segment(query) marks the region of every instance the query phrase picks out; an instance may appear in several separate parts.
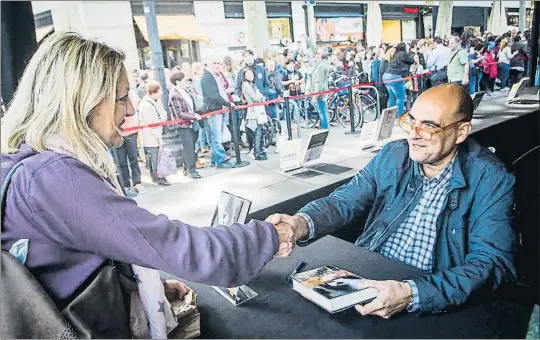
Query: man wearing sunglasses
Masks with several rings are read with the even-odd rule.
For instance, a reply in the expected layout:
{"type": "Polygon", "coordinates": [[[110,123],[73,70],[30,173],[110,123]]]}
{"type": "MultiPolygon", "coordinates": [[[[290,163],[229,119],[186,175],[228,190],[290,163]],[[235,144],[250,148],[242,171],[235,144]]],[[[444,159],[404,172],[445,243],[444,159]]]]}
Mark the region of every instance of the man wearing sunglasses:
{"type": "Polygon", "coordinates": [[[357,218],[368,217],[363,232],[358,238],[355,244],[426,271],[430,274],[404,281],[368,281],[362,286],[378,288],[379,296],[367,305],[355,307],[363,315],[376,315],[387,318],[403,310],[436,313],[464,303],[472,296],[480,296],[495,290],[502,285],[515,282],[516,274],[514,265],[515,235],[510,225],[515,177],[507,172],[502,162],[490,151],[469,138],[473,109],[472,99],[463,88],[455,84],[443,84],[425,91],[417,100],[410,111],[400,117],[399,125],[408,135],[407,139],[389,143],[347,184],[339,188],[329,196],[309,203],[294,216],[275,214],[267,219],[274,224],[287,223],[295,230],[294,241],[305,242],[333,233],[357,218]]]}

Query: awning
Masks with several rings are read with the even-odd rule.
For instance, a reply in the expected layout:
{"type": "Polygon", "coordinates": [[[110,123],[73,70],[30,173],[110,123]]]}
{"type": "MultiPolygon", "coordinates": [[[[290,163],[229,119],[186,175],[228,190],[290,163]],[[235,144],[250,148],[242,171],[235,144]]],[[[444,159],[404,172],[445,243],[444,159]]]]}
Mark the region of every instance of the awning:
{"type": "MultiPolygon", "coordinates": [[[[210,42],[210,39],[203,33],[199,23],[194,15],[164,15],[164,16],[156,16],[159,35],[160,40],[188,40],[210,42]]],[[[133,17],[145,40],[149,41],[145,16],[135,16],[133,17]]]]}
{"type": "Polygon", "coordinates": [[[54,26],[52,25],[48,25],[50,26],[45,26],[37,29],[35,30],[36,34],[36,40],[38,43],[48,34],[53,31],[54,31],[54,26]]]}

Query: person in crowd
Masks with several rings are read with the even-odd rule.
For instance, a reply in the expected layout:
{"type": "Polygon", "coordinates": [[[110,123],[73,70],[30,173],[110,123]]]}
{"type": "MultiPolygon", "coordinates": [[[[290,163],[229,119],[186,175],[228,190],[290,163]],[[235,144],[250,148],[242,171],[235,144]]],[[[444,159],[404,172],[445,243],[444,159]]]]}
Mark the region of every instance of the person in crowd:
{"type": "MultiPolygon", "coordinates": [[[[257,277],[264,266],[276,255],[281,256],[280,245],[289,247],[293,228],[254,220],[246,225],[237,224],[231,227],[199,228],[161,215],[157,216],[138,206],[136,202],[122,195],[114,167],[107,150],[122,145],[121,125],[127,117],[135,114],[128,96],[129,84],[124,55],[102,43],[85,39],[75,33],[55,33],[43,42],[28,64],[2,127],[2,186],[10,169],[15,170],[6,198],[2,221],[2,250],[7,251],[20,239],[29,239],[30,246],[19,250],[27,253],[24,264],[59,308],[63,308],[75,298],[110,259],[134,265],[133,269],[155,268],[190,281],[228,287],[244,284],[257,277]],[[21,161],[22,166],[14,168],[21,161]]],[[[98,320],[104,312],[96,300],[93,309],[71,312],[93,314],[92,320],[98,320]]],[[[129,310],[133,295],[127,294],[125,303],[116,307],[129,310]]],[[[133,314],[131,320],[136,321],[140,315],[133,314]]],[[[95,330],[106,334],[112,330],[95,330]]],[[[145,292],[139,291],[143,301],[145,292]]]]}
{"type": "Polygon", "coordinates": [[[508,83],[510,68],[510,61],[518,52],[516,51],[512,54],[508,38],[503,38],[500,43],[500,46],[498,54],[498,61],[499,65],[498,66],[499,70],[498,71],[501,75],[501,85],[500,87],[502,91],[509,91],[508,83]]]}
{"type": "Polygon", "coordinates": [[[412,40],[410,44],[409,50],[411,54],[417,54],[419,58],[420,64],[424,70],[426,67],[426,62],[424,56],[424,54],[420,51],[422,47],[423,47],[425,42],[423,40],[417,41],[419,40],[412,40]]]}
{"type": "MultiPolygon", "coordinates": [[[[262,126],[268,122],[268,118],[264,106],[248,107],[245,120],[246,130],[250,151],[253,150],[255,160],[267,160],[267,154],[263,150],[262,145],[262,126]]],[[[255,76],[251,69],[246,69],[244,73],[243,87],[242,92],[247,103],[248,104],[252,104],[264,101],[264,97],[260,92],[254,82],[255,76]]]]}
{"type": "MultiPolygon", "coordinates": [[[[199,62],[192,63],[192,73],[193,73],[191,90],[192,96],[195,99],[196,113],[200,114],[205,113],[204,98],[202,91],[202,77],[204,74],[205,69],[203,64],[199,62]]],[[[211,133],[207,120],[208,119],[204,118],[199,121],[202,127],[199,131],[198,143],[198,148],[197,155],[200,151],[202,154],[206,154],[210,152],[210,146],[209,137],[211,133]]]]}
{"type": "MultiPolygon", "coordinates": [[[[165,186],[169,186],[172,184],[165,178],[160,176],[157,172],[159,149],[164,146],[161,126],[153,128],[146,128],[141,130],[144,151],[147,157],[148,164],[150,171],[152,182],[158,185],[165,186]]],[[[141,101],[139,105],[140,125],[145,125],[162,122],[161,106],[157,104],[161,100],[162,90],[161,85],[156,81],[149,81],[147,84],[147,94],[141,101]]]]}
{"type": "MultiPolygon", "coordinates": [[[[269,99],[275,99],[283,96],[283,83],[282,85],[283,74],[278,71],[276,67],[276,63],[274,59],[269,59],[266,63],[269,80],[269,99]]],[[[267,106],[269,106],[270,112],[270,117],[278,119],[277,108],[277,104],[271,104],[267,106]]]]}
{"type": "MultiPolygon", "coordinates": [[[[299,71],[295,70],[295,63],[292,59],[286,60],[286,72],[282,79],[282,85],[288,96],[296,96],[301,94],[301,89],[304,83],[304,79],[299,71]]],[[[291,116],[291,121],[297,122],[299,118],[299,114],[298,103],[293,99],[289,101],[290,105],[289,112],[291,116]]]]}
{"type": "Polygon", "coordinates": [[[511,47],[511,51],[513,56],[510,62],[510,85],[512,85],[519,82],[523,75],[525,71],[525,65],[524,61],[529,53],[530,49],[527,43],[521,39],[519,35],[514,36],[514,42],[511,47]]]}
{"type": "MultiPolygon", "coordinates": [[[[230,102],[237,103],[242,102],[235,92],[237,70],[234,62],[230,56],[225,56],[223,60],[223,73],[226,79],[227,85],[227,90],[228,98],[230,102]]],[[[237,130],[236,132],[239,138],[239,145],[243,148],[248,148],[242,138],[242,133],[240,129],[242,117],[239,110],[235,111],[236,117],[236,126],[237,130]]],[[[229,113],[229,126],[232,131],[232,123],[233,115],[229,113]]]]}
{"type": "MultiPolygon", "coordinates": [[[[138,130],[123,131],[124,141],[122,146],[116,150],[118,158],[118,167],[125,189],[126,195],[133,197],[147,192],[141,181],[141,171],[138,162],[138,130]]],[[[126,118],[125,122],[122,127],[124,130],[139,125],[139,117],[136,109],[135,111],[135,115],[126,118]]],[[[131,88],[128,95],[134,108],[138,108],[139,104],[139,99],[136,93],[131,88]]]]}
{"type": "MultiPolygon", "coordinates": [[[[314,68],[311,76],[309,92],[312,93],[322,92],[328,90],[328,79],[330,74],[331,66],[329,60],[330,53],[328,49],[323,47],[317,48],[315,44],[311,40],[306,38],[306,41],[313,53],[315,53],[315,59],[317,62],[314,68]]],[[[329,129],[329,123],[327,103],[326,99],[327,95],[318,95],[312,99],[317,103],[320,120],[320,129],[329,129]]]]}
{"type": "Polygon", "coordinates": [[[197,124],[201,117],[195,110],[195,103],[191,95],[188,91],[189,84],[188,83],[189,79],[181,72],[176,72],[171,75],[171,83],[176,84],[169,94],[168,110],[176,117],[187,120],[179,124],[178,132],[183,145],[183,170],[184,176],[188,176],[193,179],[197,179],[201,178],[196,169],[197,156],[195,152],[195,145],[198,134],[198,128],[196,131],[193,124],[197,124]]]}
{"type": "Polygon", "coordinates": [[[480,89],[485,92],[486,97],[491,97],[492,93],[494,92],[495,80],[498,74],[498,69],[493,50],[490,46],[488,42],[484,48],[483,55],[482,53],[483,59],[480,64],[480,68],[482,69],[482,76],[481,80],[480,89]]]}
{"type": "Polygon", "coordinates": [[[185,61],[181,63],[181,67],[179,71],[183,73],[186,76],[184,77],[191,78],[192,76],[192,65],[190,61],[185,61]]]}
{"type": "Polygon", "coordinates": [[[397,105],[397,111],[398,117],[404,114],[405,108],[406,90],[405,92],[404,80],[400,80],[409,74],[410,65],[414,64],[414,61],[410,54],[407,53],[405,43],[402,42],[397,45],[393,54],[388,63],[388,67],[386,71],[383,75],[382,79],[387,89],[389,95],[388,102],[388,108],[397,105]]]}
{"type": "Polygon", "coordinates": [[[469,89],[469,93],[472,94],[480,90],[480,84],[483,73],[479,67],[484,58],[482,54],[484,50],[484,43],[476,42],[474,46],[471,47],[468,57],[469,59],[470,74],[469,89]]]}
{"type": "Polygon", "coordinates": [[[407,109],[409,110],[420,94],[423,88],[423,80],[421,76],[424,70],[422,65],[420,61],[420,53],[415,53],[413,57],[414,63],[410,67],[410,75],[415,76],[409,82],[410,86],[407,90],[407,109]]]}
{"type": "Polygon", "coordinates": [[[236,93],[241,99],[242,95],[242,91],[244,75],[245,70],[250,69],[255,75],[255,84],[259,90],[259,91],[266,99],[268,96],[269,86],[269,82],[268,75],[264,67],[260,66],[255,63],[255,58],[254,54],[252,50],[246,50],[243,54],[244,61],[246,66],[239,71],[237,76],[236,89],[236,93]]]}
{"type": "Polygon", "coordinates": [[[468,56],[467,51],[461,47],[461,40],[459,36],[451,36],[449,39],[449,46],[451,53],[451,57],[448,66],[447,72],[448,82],[455,83],[460,86],[461,86],[468,91],[469,77],[469,72],[470,72],[468,56]]]}
{"type": "Polygon", "coordinates": [[[355,244],[427,272],[427,274],[402,281],[368,281],[362,287],[375,287],[380,293],[376,299],[364,306],[356,306],[357,311],[364,315],[376,315],[386,319],[403,310],[438,313],[463,304],[471,299],[498,289],[501,285],[516,283],[516,273],[514,262],[516,235],[511,225],[515,179],[495,154],[468,137],[472,127],[471,123],[474,107],[471,97],[463,88],[455,84],[444,84],[425,91],[418,99],[411,110],[399,120],[399,125],[408,135],[407,139],[388,143],[367,166],[348,183],[339,188],[329,196],[309,203],[293,216],[278,214],[270,216],[267,220],[275,224],[284,223],[292,226],[295,231],[295,239],[300,242],[312,241],[350,224],[354,219],[367,217],[367,224],[355,244]]]}
{"type": "Polygon", "coordinates": [[[140,81],[138,86],[137,87],[137,94],[141,100],[146,94],[146,85],[148,81],[148,75],[147,71],[141,71],[139,77],[140,75],[140,81]]]}
{"type": "Polygon", "coordinates": [[[427,67],[433,74],[431,77],[431,85],[436,86],[443,83],[447,81],[447,74],[446,70],[450,61],[451,53],[450,49],[444,45],[442,39],[439,37],[435,37],[433,40],[434,49],[431,52],[426,62],[427,67]]]}
{"type": "MultiPolygon", "coordinates": [[[[210,59],[208,69],[204,73],[201,81],[201,85],[204,101],[205,111],[208,112],[222,109],[224,107],[234,107],[234,103],[229,102],[224,83],[224,77],[221,72],[222,68],[222,59],[215,57],[210,59]]],[[[218,168],[230,168],[234,166],[234,162],[232,161],[231,157],[227,155],[222,143],[222,139],[223,129],[226,128],[223,114],[216,114],[207,118],[206,124],[208,124],[210,131],[210,139],[212,150],[212,163],[218,168]]]]}

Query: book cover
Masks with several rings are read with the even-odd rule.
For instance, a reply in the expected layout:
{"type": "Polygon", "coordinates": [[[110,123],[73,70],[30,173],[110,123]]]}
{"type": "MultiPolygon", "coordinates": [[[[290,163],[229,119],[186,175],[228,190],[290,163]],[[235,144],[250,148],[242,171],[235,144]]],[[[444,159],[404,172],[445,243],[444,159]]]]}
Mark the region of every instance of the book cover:
{"type": "Polygon", "coordinates": [[[364,278],[353,273],[333,265],[329,265],[299,273],[293,276],[293,289],[300,293],[306,298],[310,300],[332,313],[343,310],[358,304],[364,304],[376,298],[378,291],[373,288],[359,288],[358,285],[364,278]]]}
{"type": "MultiPolygon", "coordinates": [[[[251,201],[224,191],[222,191],[210,225],[213,227],[224,226],[230,226],[235,223],[245,223],[251,206],[251,201]]],[[[245,285],[237,287],[224,287],[212,286],[214,290],[215,290],[234,306],[238,306],[247,301],[252,299],[258,295],[255,291],[245,285]]]]}
{"type": "Polygon", "coordinates": [[[246,285],[242,285],[242,286],[230,288],[222,287],[212,286],[216,291],[224,297],[232,304],[235,306],[238,306],[245,302],[254,298],[259,295],[253,290],[246,285]]]}

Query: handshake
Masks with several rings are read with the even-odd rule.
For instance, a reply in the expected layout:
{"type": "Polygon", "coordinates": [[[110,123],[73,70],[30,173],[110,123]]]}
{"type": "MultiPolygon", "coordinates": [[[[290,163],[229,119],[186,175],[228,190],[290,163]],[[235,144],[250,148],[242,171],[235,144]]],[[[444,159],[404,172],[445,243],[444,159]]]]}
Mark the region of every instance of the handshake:
{"type": "Polygon", "coordinates": [[[298,240],[306,239],[309,235],[309,228],[306,220],[302,217],[297,215],[293,216],[282,214],[273,214],[265,220],[273,224],[278,234],[279,245],[279,249],[275,256],[281,258],[289,256],[298,240]]]}

